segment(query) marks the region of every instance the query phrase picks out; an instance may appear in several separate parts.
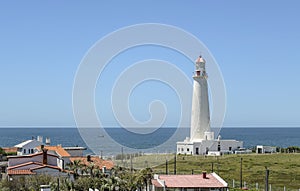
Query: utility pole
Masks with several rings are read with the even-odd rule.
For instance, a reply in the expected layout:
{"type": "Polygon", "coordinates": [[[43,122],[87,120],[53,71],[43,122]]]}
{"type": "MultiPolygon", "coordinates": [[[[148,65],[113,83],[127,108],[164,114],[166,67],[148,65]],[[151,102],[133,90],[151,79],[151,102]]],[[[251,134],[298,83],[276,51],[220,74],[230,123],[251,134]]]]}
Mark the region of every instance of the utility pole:
{"type": "Polygon", "coordinates": [[[132,154],[130,154],[130,167],[131,173],[133,170],[133,165],[132,158],[132,154]]]}
{"type": "Polygon", "coordinates": [[[168,175],[168,160],[166,160],[166,175],[168,175]]]}
{"type": "Polygon", "coordinates": [[[214,163],[212,161],[211,168],[212,174],[214,171],[214,163]]]}
{"type": "Polygon", "coordinates": [[[124,166],[124,160],[123,147],[121,147],[121,155],[122,161],[121,159],[122,163],[123,168],[124,166]]]}
{"type": "Polygon", "coordinates": [[[269,178],[269,169],[268,171],[267,167],[265,167],[266,169],[266,178],[265,182],[266,180],[265,185],[265,191],[269,191],[269,180],[268,182],[269,178]]]}
{"type": "MultiPolygon", "coordinates": [[[[243,158],[241,158],[240,161],[240,187],[242,190],[242,162],[243,158]]],[[[266,191],[267,191],[267,190],[266,189],[266,191]]]]}
{"type": "Polygon", "coordinates": [[[176,158],[176,154],[175,152],[174,159],[174,174],[175,176],[177,172],[176,169],[176,161],[177,163],[176,158]]]}
{"type": "Polygon", "coordinates": [[[60,190],[59,186],[60,188],[60,182],[58,177],[57,179],[57,183],[58,187],[57,185],[57,191],[61,191],[60,190]]]}

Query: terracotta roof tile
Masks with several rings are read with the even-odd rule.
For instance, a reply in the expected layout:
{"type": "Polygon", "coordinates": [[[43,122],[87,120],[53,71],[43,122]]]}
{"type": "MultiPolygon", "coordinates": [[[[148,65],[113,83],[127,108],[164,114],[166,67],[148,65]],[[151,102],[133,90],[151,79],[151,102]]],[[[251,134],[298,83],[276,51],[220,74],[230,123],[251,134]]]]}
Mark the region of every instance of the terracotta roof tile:
{"type": "Polygon", "coordinates": [[[29,170],[8,170],[8,175],[28,175],[37,174],[29,170]]]}
{"type": "Polygon", "coordinates": [[[17,148],[15,147],[5,147],[7,148],[2,148],[6,153],[15,152],[17,152],[17,148]]]}
{"type": "Polygon", "coordinates": [[[92,163],[93,163],[97,166],[98,166],[99,170],[100,168],[101,170],[104,165],[107,169],[112,169],[114,167],[114,163],[112,161],[108,160],[104,160],[98,157],[92,156],[91,157],[91,162],[87,161],[87,157],[71,157],[69,158],[71,162],[74,162],[76,160],[80,160],[83,164],[88,165],[92,163]]]}
{"type": "Polygon", "coordinates": [[[55,151],[56,153],[62,157],[70,157],[70,155],[65,149],[60,146],[45,146],[44,148],[48,149],[50,151],[55,151]]]}
{"type": "Polygon", "coordinates": [[[162,186],[157,180],[153,179],[154,180],[151,180],[152,185],[153,185],[157,188],[161,188],[162,186]]]}
{"type": "Polygon", "coordinates": [[[18,165],[12,166],[10,166],[7,168],[8,170],[13,169],[20,167],[21,167],[33,164],[39,165],[43,165],[43,164],[39,162],[35,162],[32,161],[24,163],[18,165]]]}
{"type": "Polygon", "coordinates": [[[211,173],[213,174],[207,174],[205,179],[202,175],[203,174],[199,175],[161,175],[160,174],[159,179],[165,181],[165,184],[167,188],[214,188],[227,187],[227,183],[222,180],[218,175],[211,173]]]}

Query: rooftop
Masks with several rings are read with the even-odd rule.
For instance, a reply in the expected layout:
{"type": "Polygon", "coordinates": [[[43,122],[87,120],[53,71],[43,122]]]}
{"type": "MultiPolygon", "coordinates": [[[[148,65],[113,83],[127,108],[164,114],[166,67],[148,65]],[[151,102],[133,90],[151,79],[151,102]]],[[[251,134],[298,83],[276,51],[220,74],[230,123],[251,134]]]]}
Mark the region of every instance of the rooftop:
{"type": "Polygon", "coordinates": [[[216,174],[214,173],[210,173],[212,174],[206,174],[206,178],[204,178],[202,174],[200,175],[159,175],[157,179],[152,180],[152,183],[157,187],[164,187],[164,186],[168,188],[217,188],[226,187],[228,186],[226,182],[220,177],[216,174]],[[162,185],[163,181],[165,185],[162,185]]]}
{"type": "Polygon", "coordinates": [[[47,151],[54,151],[59,155],[62,157],[70,157],[70,154],[63,148],[59,145],[57,146],[45,146],[44,148],[49,150],[47,151]]]}
{"type": "Polygon", "coordinates": [[[101,169],[105,166],[108,169],[112,169],[114,167],[114,163],[112,161],[108,160],[104,160],[100,158],[95,156],[91,156],[91,161],[87,161],[87,157],[71,157],[69,158],[71,162],[74,162],[76,160],[80,160],[83,164],[88,165],[91,163],[93,163],[101,169]]]}
{"type": "Polygon", "coordinates": [[[13,147],[21,148],[28,144],[32,143],[36,143],[42,145],[43,143],[39,141],[32,139],[34,140],[28,140],[18,144],[13,147]]]}

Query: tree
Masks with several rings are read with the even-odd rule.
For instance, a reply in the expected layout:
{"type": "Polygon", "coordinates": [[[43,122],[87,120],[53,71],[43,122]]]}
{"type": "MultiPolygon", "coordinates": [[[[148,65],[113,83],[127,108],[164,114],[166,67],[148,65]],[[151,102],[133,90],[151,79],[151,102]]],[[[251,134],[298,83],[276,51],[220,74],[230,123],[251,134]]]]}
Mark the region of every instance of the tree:
{"type": "Polygon", "coordinates": [[[84,168],[83,170],[84,166],[81,161],[82,160],[74,160],[74,161],[68,164],[67,166],[68,166],[70,170],[74,172],[74,177],[75,179],[78,178],[79,174],[80,171],[82,175],[84,168]]]}
{"type": "Polygon", "coordinates": [[[149,187],[151,183],[151,179],[153,178],[153,172],[151,168],[144,168],[146,169],[142,169],[140,172],[140,178],[143,183],[144,183],[146,190],[147,191],[149,190],[149,187]]]}

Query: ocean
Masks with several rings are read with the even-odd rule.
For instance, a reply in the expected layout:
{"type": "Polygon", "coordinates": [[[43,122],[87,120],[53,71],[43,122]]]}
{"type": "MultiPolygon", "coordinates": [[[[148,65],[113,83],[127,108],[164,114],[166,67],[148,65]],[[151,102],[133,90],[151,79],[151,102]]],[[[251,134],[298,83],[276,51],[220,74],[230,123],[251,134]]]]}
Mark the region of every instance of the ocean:
{"type": "MultiPolygon", "coordinates": [[[[189,136],[189,129],[187,128],[178,129],[174,128],[161,128],[156,131],[148,131],[151,133],[145,134],[130,133],[132,132],[119,128],[95,129],[88,128],[84,129],[70,128],[0,128],[0,147],[11,147],[23,141],[41,136],[44,138],[49,137],[51,141],[51,145],[74,146],[83,146],[88,148],[85,152],[85,154],[94,154],[106,156],[114,156],[122,152],[127,153],[135,153],[139,152],[146,153],[174,153],[176,150],[176,141],[182,141],[189,136]]],[[[222,128],[220,134],[222,139],[233,139],[243,141],[245,148],[252,148],[258,145],[267,145],[281,147],[296,146],[300,146],[300,128],[222,128]]]]}

